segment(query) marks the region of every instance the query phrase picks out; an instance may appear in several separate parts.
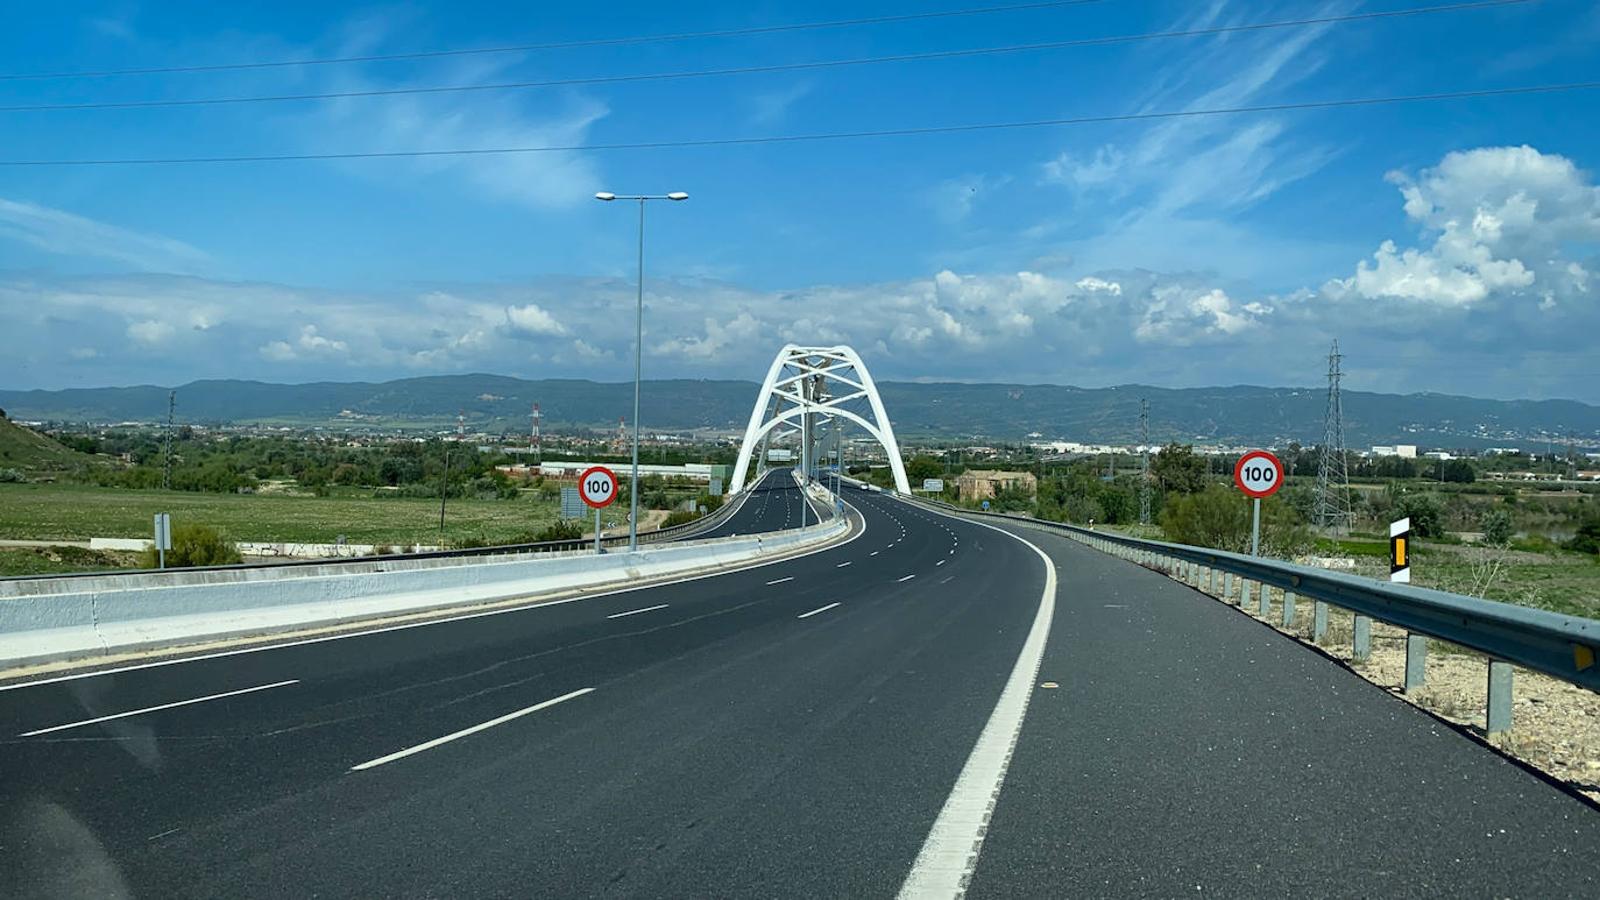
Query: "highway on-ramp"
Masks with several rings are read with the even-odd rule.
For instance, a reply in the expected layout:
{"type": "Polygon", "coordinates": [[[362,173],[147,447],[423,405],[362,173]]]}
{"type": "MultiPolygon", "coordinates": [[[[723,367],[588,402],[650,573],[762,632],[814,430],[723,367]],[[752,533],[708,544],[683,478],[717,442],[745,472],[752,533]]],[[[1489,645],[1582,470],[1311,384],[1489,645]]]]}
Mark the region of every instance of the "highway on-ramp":
{"type": "MultiPolygon", "coordinates": [[[[849,543],[739,572],[476,617],[0,690],[0,897],[54,888],[64,895],[209,896],[481,896],[821,897],[1328,896],[1594,896],[1600,848],[1600,812],[1312,650],[1182,584],[1048,533],[960,520],[871,491],[846,492],[864,527],[849,543]]],[[[754,494],[735,515],[777,521],[754,494]]]]}

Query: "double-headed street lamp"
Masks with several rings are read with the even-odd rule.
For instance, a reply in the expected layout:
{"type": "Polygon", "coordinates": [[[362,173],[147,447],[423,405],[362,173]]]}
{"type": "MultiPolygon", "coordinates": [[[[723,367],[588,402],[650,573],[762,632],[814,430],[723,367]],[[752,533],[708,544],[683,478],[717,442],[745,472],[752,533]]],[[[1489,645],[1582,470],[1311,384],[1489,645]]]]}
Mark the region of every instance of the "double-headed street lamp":
{"type": "Polygon", "coordinates": [[[686,192],[674,192],[663,195],[620,195],[609,192],[599,192],[594,195],[597,200],[609,202],[619,200],[638,201],[639,218],[638,265],[638,289],[636,309],[635,375],[634,394],[632,448],[632,464],[630,498],[629,551],[636,551],[638,546],[639,476],[640,396],[642,360],[642,303],[644,268],[644,222],[646,201],[657,200],[683,201],[689,199],[686,192]]]}

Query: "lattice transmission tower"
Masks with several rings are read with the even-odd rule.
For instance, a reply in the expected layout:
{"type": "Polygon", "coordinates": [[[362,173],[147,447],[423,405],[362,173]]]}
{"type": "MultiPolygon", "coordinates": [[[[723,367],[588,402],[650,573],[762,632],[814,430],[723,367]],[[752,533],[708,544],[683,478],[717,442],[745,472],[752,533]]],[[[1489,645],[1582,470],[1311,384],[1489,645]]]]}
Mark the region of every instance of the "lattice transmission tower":
{"type": "Polygon", "coordinates": [[[1141,397],[1140,428],[1141,474],[1139,494],[1140,506],[1140,525],[1150,525],[1151,515],[1150,467],[1149,450],[1149,404],[1147,399],[1141,397]]]}
{"type": "Polygon", "coordinates": [[[1328,383],[1324,433],[1320,448],[1313,520],[1318,527],[1338,533],[1346,533],[1350,527],[1352,515],[1350,505],[1349,483],[1340,386],[1342,357],[1335,338],[1328,356],[1328,383]]]}

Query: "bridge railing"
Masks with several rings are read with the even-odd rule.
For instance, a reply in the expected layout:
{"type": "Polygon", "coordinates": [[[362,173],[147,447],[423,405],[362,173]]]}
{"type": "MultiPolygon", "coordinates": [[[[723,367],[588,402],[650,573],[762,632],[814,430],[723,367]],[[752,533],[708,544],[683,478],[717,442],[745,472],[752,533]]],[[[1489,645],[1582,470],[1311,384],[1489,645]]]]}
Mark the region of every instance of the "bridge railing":
{"type": "Polygon", "coordinates": [[[1271,589],[1282,592],[1283,626],[1293,625],[1297,596],[1313,601],[1313,640],[1320,640],[1326,633],[1329,606],[1353,612],[1353,658],[1362,662],[1371,655],[1371,621],[1379,621],[1407,630],[1404,688],[1409,692],[1424,685],[1426,638],[1438,639],[1482,653],[1489,659],[1486,732],[1502,732],[1511,726],[1512,663],[1594,691],[1600,691],[1600,621],[1404,584],[1396,584],[1292,563],[1206,548],[1139,538],[1023,516],[980,512],[919,498],[919,502],[974,516],[1006,520],[1054,531],[1093,548],[1161,572],[1244,608],[1255,598],[1257,613],[1264,618],[1269,614],[1271,589]]]}

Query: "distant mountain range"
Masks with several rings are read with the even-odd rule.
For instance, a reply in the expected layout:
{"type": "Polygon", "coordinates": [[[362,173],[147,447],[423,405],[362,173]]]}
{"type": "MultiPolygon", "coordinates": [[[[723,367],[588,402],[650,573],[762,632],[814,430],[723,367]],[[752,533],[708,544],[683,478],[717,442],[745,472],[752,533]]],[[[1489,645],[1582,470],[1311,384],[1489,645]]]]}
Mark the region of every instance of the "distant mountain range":
{"type": "MultiPolygon", "coordinates": [[[[1321,389],[1242,386],[1176,389],[1130,385],[1102,388],[1038,385],[884,382],[879,387],[896,431],[904,436],[1019,441],[1031,435],[1092,443],[1127,443],[1138,439],[1139,398],[1150,400],[1152,439],[1232,444],[1316,443],[1321,440],[1326,397],[1321,389]]],[[[546,428],[611,427],[632,409],[632,384],[577,380],[531,380],[476,374],[411,378],[379,383],[327,382],[293,385],[231,380],[196,381],[177,388],[177,419],[190,423],[317,425],[332,427],[443,429],[452,426],[459,410],[473,431],[524,431],[532,404],[538,401],[546,428]]],[[[1531,449],[1573,434],[1582,443],[1600,443],[1600,407],[1572,401],[1502,401],[1436,394],[1400,395],[1345,391],[1343,405],[1347,444],[1354,450],[1372,444],[1411,443],[1434,447],[1524,446],[1531,449]]],[[[82,423],[157,422],[166,419],[168,388],[154,386],[0,392],[0,407],[16,419],[82,423]]],[[[744,381],[667,380],[645,382],[643,425],[655,430],[742,430],[760,385],[744,381]]]]}

